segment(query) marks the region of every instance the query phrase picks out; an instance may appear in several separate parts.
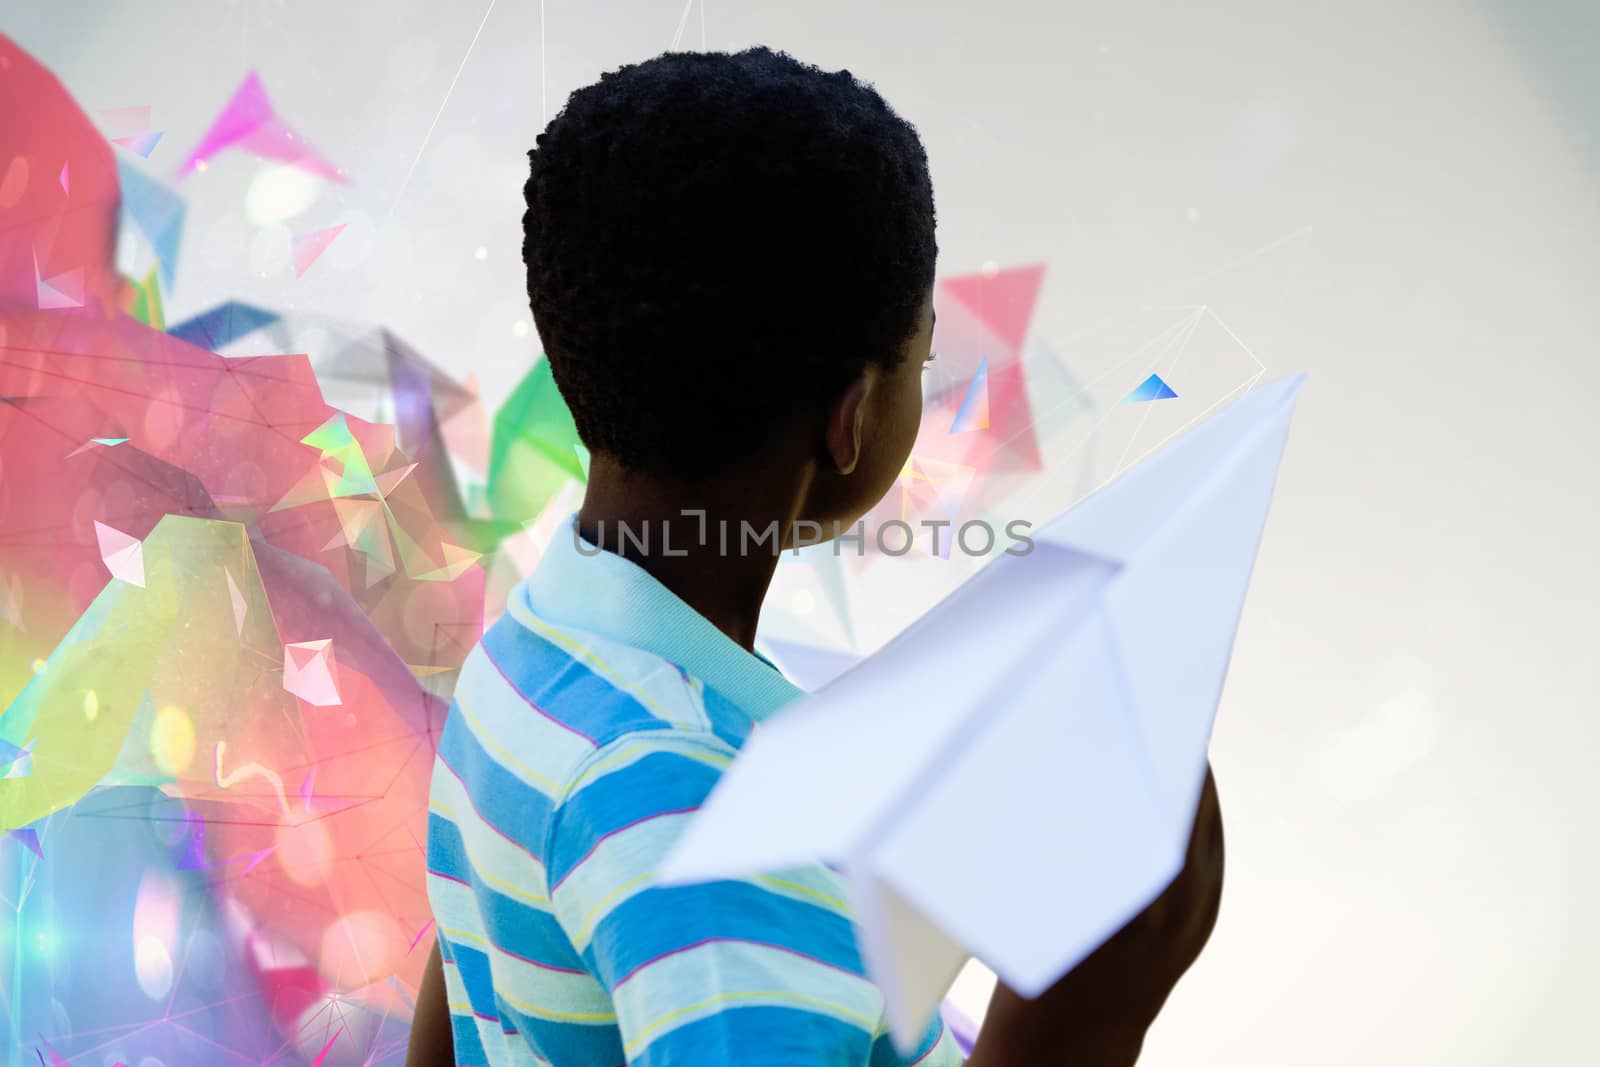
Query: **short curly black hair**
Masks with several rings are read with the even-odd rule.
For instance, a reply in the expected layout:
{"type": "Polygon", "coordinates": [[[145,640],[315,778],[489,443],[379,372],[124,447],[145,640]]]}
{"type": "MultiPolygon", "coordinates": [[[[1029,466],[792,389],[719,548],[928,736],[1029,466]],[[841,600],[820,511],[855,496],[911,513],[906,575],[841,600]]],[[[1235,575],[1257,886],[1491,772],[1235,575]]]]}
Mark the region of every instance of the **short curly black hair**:
{"type": "Polygon", "coordinates": [[[915,128],[895,113],[874,88],[844,70],[830,73],[764,46],[733,53],[670,53],[619,68],[573,93],[530,150],[523,248],[531,310],[554,377],[587,448],[613,457],[626,469],[704,476],[756,448],[788,409],[835,395],[870,363],[893,367],[915,331],[936,270],[935,209],[927,156],[915,128]]]}

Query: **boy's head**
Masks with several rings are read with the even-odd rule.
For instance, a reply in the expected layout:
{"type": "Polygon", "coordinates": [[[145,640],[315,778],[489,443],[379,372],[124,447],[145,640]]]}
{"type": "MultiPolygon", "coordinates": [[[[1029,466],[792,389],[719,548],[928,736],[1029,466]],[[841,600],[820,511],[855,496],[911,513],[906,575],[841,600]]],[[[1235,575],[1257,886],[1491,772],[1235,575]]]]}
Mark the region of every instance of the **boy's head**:
{"type": "Polygon", "coordinates": [[[531,308],[555,378],[588,449],[617,468],[691,483],[752,462],[796,465],[815,460],[805,518],[851,522],[887,491],[909,452],[921,415],[920,372],[932,333],[931,295],[936,257],[934,200],[926,155],[916,132],[871,88],[844,71],[830,73],[760,46],[737,53],[670,53],[619,69],[573,94],[530,151],[524,251],[531,308]]]}

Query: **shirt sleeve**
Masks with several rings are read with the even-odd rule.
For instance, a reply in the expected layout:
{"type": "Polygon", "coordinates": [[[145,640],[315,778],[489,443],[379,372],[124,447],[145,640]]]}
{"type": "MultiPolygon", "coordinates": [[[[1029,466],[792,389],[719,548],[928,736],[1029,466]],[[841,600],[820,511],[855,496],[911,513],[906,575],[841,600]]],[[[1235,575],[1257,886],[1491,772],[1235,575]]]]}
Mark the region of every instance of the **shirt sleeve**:
{"type": "Polygon", "coordinates": [[[653,886],[654,872],[735,753],[716,736],[674,728],[635,732],[599,748],[576,769],[551,820],[546,849],[551,901],[558,920],[587,966],[611,996],[628,1063],[640,1067],[738,1064],[831,1067],[891,1067],[959,1063],[954,1041],[936,1017],[915,1055],[903,1059],[896,1053],[883,1021],[883,997],[863,972],[840,879],[823,866],[740,880],[671,887],[653,886]]]}

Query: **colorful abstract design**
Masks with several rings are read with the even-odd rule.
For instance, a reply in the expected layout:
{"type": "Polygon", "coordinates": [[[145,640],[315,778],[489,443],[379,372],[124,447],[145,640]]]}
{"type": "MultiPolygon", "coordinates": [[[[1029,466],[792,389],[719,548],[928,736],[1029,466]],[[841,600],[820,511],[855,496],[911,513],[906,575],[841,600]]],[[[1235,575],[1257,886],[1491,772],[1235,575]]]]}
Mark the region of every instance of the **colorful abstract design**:
{"type": "MultiPolygon", "coordinates": [[[[190,342],[232,339],[275,321],[268,314],[226,306],[183,325],[188,341],[162,332],[160,269],[132,284],[111,268],[119,169],[108,146],[51,77],[9,41],[0,37],[4,100],[41,100],[54,121],[10,125],[1,153],[20,174],[0,208],[0,585],[5,605],[1,651],[0,901],[8,931],[0,975],[0,1017],[47,1062],[360,1063],[400,1049],[424,952],[414,951],[429,925],[421,845],[433,741],[447,707],[449,679],[483,629],[484,580],[458,510],[436,511],[427,493],[442,455],[410,456],[395,429],[329,407],[304,354],[227,358],[190,342]]],[[[121,203],[167,267],[176,255],[182,202],[139,178],[121,203]]]]}

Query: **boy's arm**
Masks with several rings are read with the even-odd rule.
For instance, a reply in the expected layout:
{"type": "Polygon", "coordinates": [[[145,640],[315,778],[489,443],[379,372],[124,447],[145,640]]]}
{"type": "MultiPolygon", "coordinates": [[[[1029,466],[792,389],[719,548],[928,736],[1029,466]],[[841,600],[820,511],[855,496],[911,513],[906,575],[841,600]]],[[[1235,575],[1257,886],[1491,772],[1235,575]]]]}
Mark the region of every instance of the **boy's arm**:
{"type": "Polygon", "coordinates": [[[426,965],[418,993],[405,1067],[452,1067],[455,1061],[451,1023],[440,949],[436,938],[426,965]]]}

